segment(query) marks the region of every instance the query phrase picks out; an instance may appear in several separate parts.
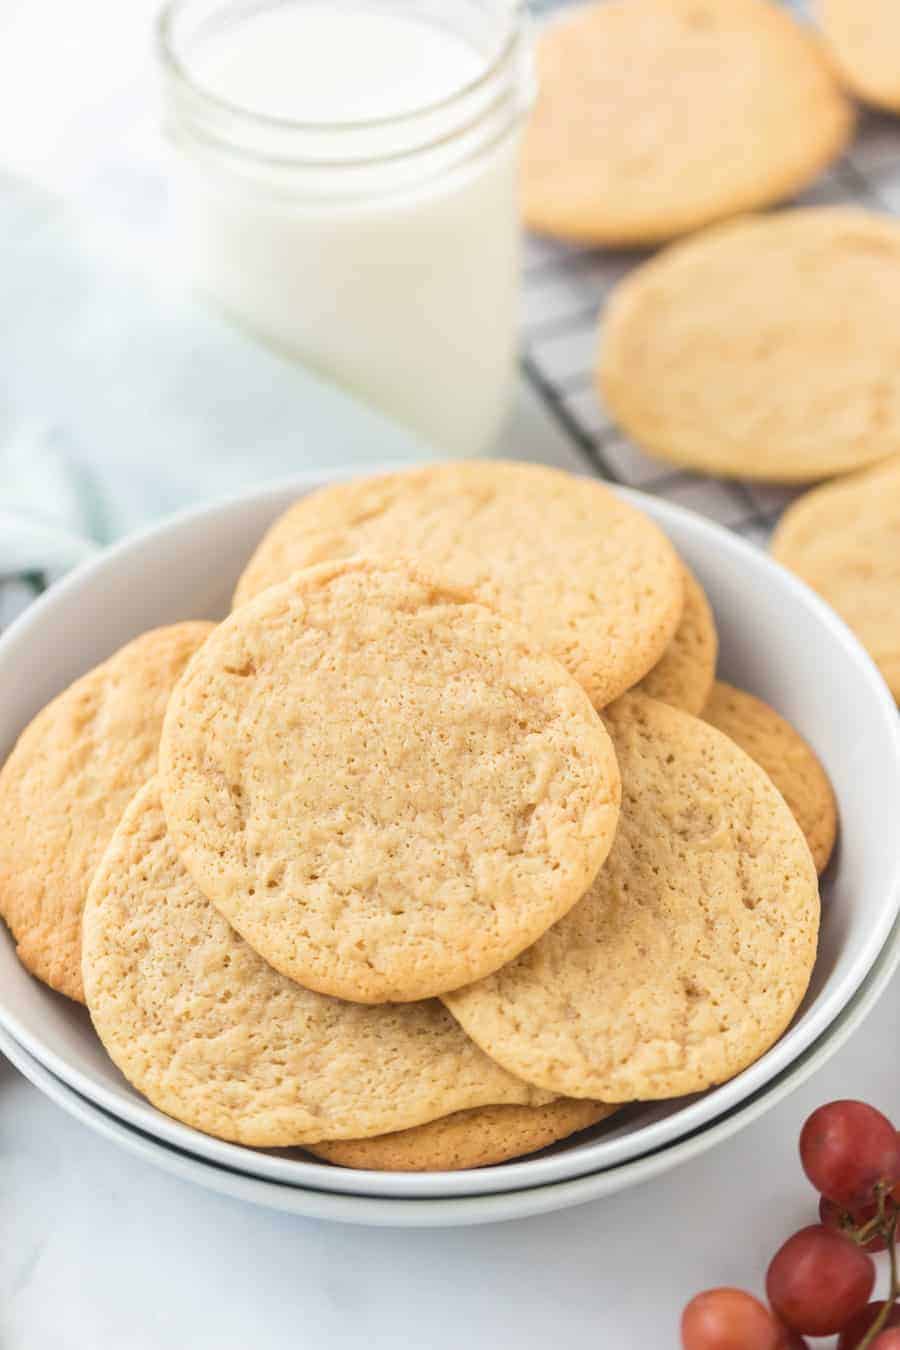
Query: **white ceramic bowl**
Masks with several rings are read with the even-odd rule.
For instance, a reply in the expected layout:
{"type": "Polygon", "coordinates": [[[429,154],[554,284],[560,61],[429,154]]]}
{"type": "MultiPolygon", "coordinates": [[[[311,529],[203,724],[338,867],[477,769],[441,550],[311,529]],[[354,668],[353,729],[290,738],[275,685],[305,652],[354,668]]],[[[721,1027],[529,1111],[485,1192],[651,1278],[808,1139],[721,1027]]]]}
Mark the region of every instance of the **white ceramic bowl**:
{"type": "MultiPolygon", "coordinates": [[[[350,1172],[310,1161],[297,1151],[255,1151],[212,1139],[157,1112],[124,1081],[93,1034],[86,1012],[33,980],[18,963],[7,932],[0,933],[0,1022],[27,1052],[82,1096],[147,1134],[227,1168],[279,1184],[399,1199],[456,1197],[530,1189],[597,1172],[664,1146],[724,1115],[786,1069],[826,1031],[857,991],[880,952],[900,908],[900,840],[894,819],[900,795],[900,728],[894,703],[871,661],[842,622],[801,583],[748,544],[693,514],[642,494],[626,493],[660,523],[698,575],[715,607],[721,640],[721,669],[724,676],[765,698],[799,727],[821,755],[835,785],[842,818],[841,842],[825,883],[820,952],[809,993],[790,1029],[766,1055],[734,1080],[695,1098],[628,1109],[605,1126],[542,1156],[478,1171],[413,1175],[350,1172]]],[[[308,476],[163,522],[77,570],[33,606],[0,640],[0,757],[33,714],[73,679],[145,628],[185,618],[217,617],[226,611],[235,580],[264,529],[293,500],[322,481],[308,476]]]]}
{"type": "Polygon", "coordinates": [[[900,959],[900,924],[898,920],[874,966],[853,998],[825,1033],[788,1068],[734,1110],[686,1138],[617,1167],[579,1177],[502,1193],[441,1198],[395,1199],[366,1195],[338,1194],[264,1180],[203,1160],[122,1123],[54,1076],[0,1028],[0,1049],[38,1089],[87,1127],[146,1162],[210,1190],[268,1208],[310,1218],[372,1226],[443,1228],[521,1219],[587,1203],[652,1180],[731,1137],[790,1094],[826,1063],[861,1024],[895,975],[900,959]]]}

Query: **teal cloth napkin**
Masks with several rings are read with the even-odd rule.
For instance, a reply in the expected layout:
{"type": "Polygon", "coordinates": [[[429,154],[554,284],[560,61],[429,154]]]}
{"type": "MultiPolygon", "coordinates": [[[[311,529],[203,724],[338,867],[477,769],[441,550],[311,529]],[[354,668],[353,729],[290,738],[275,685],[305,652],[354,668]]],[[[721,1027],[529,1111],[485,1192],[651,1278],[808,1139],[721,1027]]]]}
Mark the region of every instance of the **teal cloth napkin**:
{"type": "Polygon", "coordinates": [[[148,269],[114,254],[99,227],[31,184],[0,175],[0,517],[0,580],[36,573],[48,581],[102,545],[160,515],[309,467],[421,458],[428,452],[412,435],[298,366],[285,360],[148,269]]]}

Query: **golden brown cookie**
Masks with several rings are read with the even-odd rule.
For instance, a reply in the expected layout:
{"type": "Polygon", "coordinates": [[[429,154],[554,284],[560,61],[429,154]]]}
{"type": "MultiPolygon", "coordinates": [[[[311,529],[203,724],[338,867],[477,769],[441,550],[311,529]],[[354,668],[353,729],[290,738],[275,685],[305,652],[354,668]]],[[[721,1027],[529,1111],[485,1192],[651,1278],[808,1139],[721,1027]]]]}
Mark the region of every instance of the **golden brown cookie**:
{"type": "Polygon", "coordinates": [[[889,111],[900,111],[900,9],[895,0],[817,0],[817,12],[825,38],[838,71],[848,88],[864,102],[889,111]]]}
{"type": "Polygon", "coordinates": [[[188,661],[214,627],[209,623],[188,622],[144,633],[73,684],[43,709],[24,731],[0,773],[0,910],[16,941],[18,955],[27,968],[49,986],[82,1002],[81,919],[89,881],[122,813],[135,791],[155,772],[162,719],[171,690],[188,661]]]}
{"type": "Polygon", "coordinates": [[[707,597],[693,573],[685,566],[685,603],[679,627],[660,661],[636,686],[637,691],[695,715],[699,714],[705,706],[714,683],[718,649],[718,637],[713,613],[707,597]]]}
{"type": "Polygon", "coordinates": [[[143,788],[124,814],[92,883],[84,918],[84,986],[93,1023],[107,1051],[124,1075],[160,1110],[208,1134],[252,1146],[286,1146],[407,1128],[456,1110],[500,1102],[533,1104],[548,1099],[506,1073],[472,1044],[439,1002],[371,1008],[319,996],[278,974],[242,940],[189,879],[168,836],[156,781],[143,788]]]}
{"type": "Polygon", "coordinates": [[[355,1169],[386,1171],[451,1171],[490,1166],[531,1154],[609,1117],[617,1108],[602,1103],[561,1098],[542,1106],[490,1106],[455,1113],[411,1129],[360,1140],[345,1140],[309,1145],[307,1151],[334,1164],[355,1169]]]}
{"type": "Polygon", "coordinates": [[[519,958],[485,980],[447,996],[445,1002],[469,1034],[509,1071],[559,1094],[616,1102],[674,1097],[698,1091],[734,1076],[769,1048],[789,1024],[806,990],[816,953],[819,912],[817,878],[806,841],[785,802],[763,770],[725,736],[701,720],[640,695],[628,695],[606,713],[623,775],[623,806],[614,848],[591,889],[577,906],[519,958]]]}
{"type": "Polygon", "coordinates": [[[614,291],[605,315],[598,380],[609,411],[635,441],[660,458],[710,473],[798,483],[864,466],[897,450],[900,434],[900,222],[852,207],[798,209],[729,223],[674,246],[633,271],[614,291]]]}
{"type": "Polygon", "coordinates": [[[495,461],[449,463],[335,485],[304,498],[279,519],[260,544],[239,583],[234,601],[237,606],[305,565],[361,553],[418,558],[437,576],[473,591],[478,599],[530,629],[581,683],[599,709],[641,678],[660,659],[677,627],[684,600],[679,559],[663,534],[644,514],[620,500],[600,483],[541,466],[495,461]]]}
{"type": "Polygon", "coordinates": [[[526,135],[522,168],[525,219],[530,228],[566,239],[610,246],[656,243],[722,218],[786,198],[814,179],[839,154],[851,136],[854,117],[815,35],[776,4],[763,0],[612,0],[580,7],[546,26],[538,47],[539,94],[526,135]]]}
{"type": "Polygon", "coordinates": [[[528,633],[462,593],[425,579],[405,564],[357,558],[307,569],[236,610],[210,639],[172,695],[161,742],[160,771],[166,815],[177,849],[196,883],[251,945],[278,970],[319,993],[370,1003],[419,999],[452,989],[504,964],[571,908],[592,880],[610,848],[618,816],[620,785],[611,740],[581,687],[528,633]]]}
{"type": "Polygon", "coordinates": [[[788,804],[807,840],[817,871],[821,875],[827,865],[834,846],[837,828],[837,806],[831,783],[821,763],[810,746],[790,724],[763,701],[726,683],[717,681],[703,713],[704,720],[715,726],[738,745],[765,770],[788,804]]]}
{"type": "Polygon", "coordinates": [[[804,580],[832,606],[855,633],[879,667],[895,699],[900,700],[900,464],[900,455],[869,470],[812,490],[795,501],[781,519],[770,546],[774,557],[804,580]]]}

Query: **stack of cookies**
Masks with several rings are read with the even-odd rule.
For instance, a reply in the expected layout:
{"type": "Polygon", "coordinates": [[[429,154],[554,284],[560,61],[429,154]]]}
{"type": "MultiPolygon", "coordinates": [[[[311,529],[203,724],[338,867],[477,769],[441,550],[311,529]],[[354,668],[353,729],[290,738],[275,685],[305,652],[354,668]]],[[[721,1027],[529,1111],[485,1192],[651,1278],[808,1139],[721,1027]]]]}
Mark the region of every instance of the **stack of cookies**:
{"type": "Polygon", "coordinates": [[[715,682],[716,631],[703,590],[653,522],[597,483],[535,466],[483,462],[436,466],[338,485],[304,498],[270,529],[241,577],[232,613],[219,625],[191,623],[146,633],[60,695],[26,730],[0,774],[0,906],[27,967],[56,990],[86,1002],[99,1037],[122,1073],[160,1110],[202,1131],[252,1147],[298,1146],[344,1167],[439,1170],[483,1165],[531,1152],[603,1120],[621,1103],[693,1094],[740,1072],[781,1036],[803,998],[816,957],[819,879],[835,840],[835,800],[818,760],[790,726],[748,694],[715,682]]]}

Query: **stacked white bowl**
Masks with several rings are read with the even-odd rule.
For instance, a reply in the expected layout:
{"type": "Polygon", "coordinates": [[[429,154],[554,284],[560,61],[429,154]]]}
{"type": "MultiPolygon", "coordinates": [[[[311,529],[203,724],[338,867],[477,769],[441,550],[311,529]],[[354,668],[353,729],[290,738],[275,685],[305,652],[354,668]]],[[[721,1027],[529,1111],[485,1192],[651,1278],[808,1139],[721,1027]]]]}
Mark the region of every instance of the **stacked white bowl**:
{"type": "MultiPolygon", "coordinates": [[[[298,1150],[256,1150],[220,1142],[153,1109],[117,1072],[93,1032],[87,1011],[36,982],[19,963],[7,930],[0,932],[0,1047],[40,1089],[112,1141],[204,1186],[297,1214],[361,1223],[433,1226],[485,1222],[539,1213],[602,1196],[657,1175],[735,1132],[786,1094],[838,1048],[874,1003],[900,961],[900,828],[900,724],[893,701],[872,662],[846,627],[806,587],[750,545],[688,511],[634,492],[626,494],[663,527],[703,585],[717,614],[721,675],[773,704],[810,741],[829,772],[838,798],[841,826],[838,850],[822,883],[823,915],[818,960],[809,992],[790,1029],[765,1056],[735,1079],[696,1098],[626,1108],[606,1124],[533,1158],[461,1173],[390,1174],[346,1170],[313,1161],[298,1150]]],[[[0,760],[36,711],[71,681],[141,631],[186,618],[216,618],[226,613],[235,581],[265,528],[291,502],[324,481],[307,476],[163,522],[81,567],[41,599],[0,639],[0,760]]]]}

